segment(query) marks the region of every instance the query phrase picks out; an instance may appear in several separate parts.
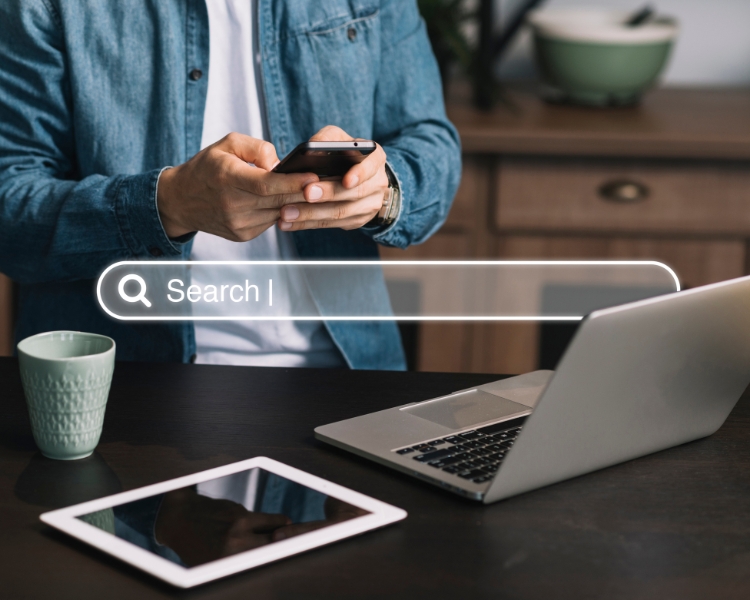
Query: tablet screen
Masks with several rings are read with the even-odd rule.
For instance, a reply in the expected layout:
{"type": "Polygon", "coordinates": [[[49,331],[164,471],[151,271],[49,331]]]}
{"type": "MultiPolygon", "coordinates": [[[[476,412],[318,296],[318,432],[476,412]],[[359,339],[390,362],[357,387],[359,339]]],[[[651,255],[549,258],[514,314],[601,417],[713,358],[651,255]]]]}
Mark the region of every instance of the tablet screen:
{"type": "Polygon", "coordinates": [[[263,469],[253,468],[232,474],[80,516],[78,519],[184,567],[194,567],[365,515],[369,512],[263,469]]]}

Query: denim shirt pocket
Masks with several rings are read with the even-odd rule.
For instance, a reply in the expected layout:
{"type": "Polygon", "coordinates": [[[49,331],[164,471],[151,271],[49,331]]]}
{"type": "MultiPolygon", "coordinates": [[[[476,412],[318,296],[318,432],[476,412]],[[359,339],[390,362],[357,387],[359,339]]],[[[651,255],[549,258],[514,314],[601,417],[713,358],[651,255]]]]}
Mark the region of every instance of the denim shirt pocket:
{"type": "Polygon", "coordinates": [[[299,142],[305,140],[323,126],[331,124],[339,126],[352,136],[371,138],[373,105],[380,67],[380,21],[378,5],[368,5],[352,9],[347,2],[342,2],[339,11],[326,2],[327,16],[322,19],[312,19],[305,25],[295,28],[280,39],[280,56],[290,119],[299,142]]]}
{"type": "Polygon", "coordinates": [[[352,28],[356,29],[360,24],[367,27],[367,22],[377,19],[379,15],[379,8],[374,4],[367,6],[363,6],[353,9],[343,6],[341,11],[335,16],[328,17],[298,28],[297,33],[312,35],[323,35],[336,34],[342,29],[350,41],[355,34],[350,34],[349,30],[352,28]]]}

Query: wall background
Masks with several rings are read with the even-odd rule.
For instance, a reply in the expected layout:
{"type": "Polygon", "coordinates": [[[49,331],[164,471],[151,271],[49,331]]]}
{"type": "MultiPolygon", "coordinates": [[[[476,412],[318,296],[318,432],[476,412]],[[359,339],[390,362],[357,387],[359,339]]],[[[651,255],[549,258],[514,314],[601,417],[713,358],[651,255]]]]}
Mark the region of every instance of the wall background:
{"type": "MultiPolygon", "coordinates": [[[[675,17],[680,21],[681,31],[663,79],[665,85],[680,86],[750,86],[750,0],[649,0],[660,13],[675,17]]],[[[535,77],[529,31],[521,31],[517,37],[512,47],[508,49],[498,69],[498,75],[504,80],[529,80],[535,77]]],[[[635,10],[646,4],[646,0],[548,0],[543,7],[565,7],[590,6],[609,7],[628,11],[635,10]]],[[[518,6],[520,0],[495,0],[497,19],[496,27],[499,32],[518,6]]]]}

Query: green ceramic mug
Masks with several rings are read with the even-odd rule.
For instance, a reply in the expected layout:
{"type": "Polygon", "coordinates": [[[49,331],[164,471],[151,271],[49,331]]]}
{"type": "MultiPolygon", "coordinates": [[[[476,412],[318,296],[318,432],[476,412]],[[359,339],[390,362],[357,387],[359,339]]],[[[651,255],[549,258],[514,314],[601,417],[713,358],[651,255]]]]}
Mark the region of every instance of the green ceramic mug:
{"type": "Polygon", "coordinates": [[[92,454],[101,436],[105,410],[114,368],[115,342],[111,338],[101,335],[71,331],[57,331],[34,335],[17,344],[22,382],[29,410],[34,438],[43,455],[53,459],[70,460],[83,458],[92,454]]]}

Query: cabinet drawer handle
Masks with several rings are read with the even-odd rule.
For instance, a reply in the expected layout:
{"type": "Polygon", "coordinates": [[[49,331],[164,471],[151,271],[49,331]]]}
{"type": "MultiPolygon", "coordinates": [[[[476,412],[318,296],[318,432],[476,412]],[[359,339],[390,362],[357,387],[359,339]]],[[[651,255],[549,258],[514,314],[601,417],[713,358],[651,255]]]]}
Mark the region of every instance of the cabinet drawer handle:
{"type": "Polygon", "coordinates": [[[598,191],[601,198],[607,201],[622,203],[636,203],[645,200],[649,195],[649,191],[648,187],[638,182],[630,180],[617,180],[605,183],[599,187],[598,191]]]}

